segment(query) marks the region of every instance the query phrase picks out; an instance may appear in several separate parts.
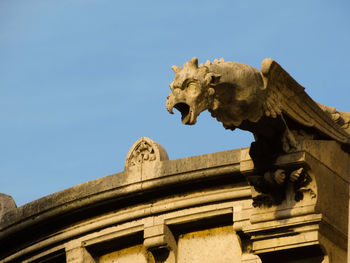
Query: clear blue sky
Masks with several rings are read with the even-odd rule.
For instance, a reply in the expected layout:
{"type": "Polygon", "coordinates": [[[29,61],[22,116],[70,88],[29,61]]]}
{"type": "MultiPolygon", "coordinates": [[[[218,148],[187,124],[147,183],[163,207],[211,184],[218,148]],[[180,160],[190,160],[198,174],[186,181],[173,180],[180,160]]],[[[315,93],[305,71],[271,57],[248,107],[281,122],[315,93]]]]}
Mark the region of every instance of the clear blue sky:
{"type": "Polygon", "coordinates": [[[0,123],[0,192],[12,195],[18,206],[63,189],[97,178],[122,171],[128,150],[136,140],[145,135],[163,145],[172,159],[249,146],[253,138],[249,133],[240,131],[228,132],[207,113],[202,113],[194,127],[181,125],[180,114],[170,115],[165,108],[165,102],[173,76],[171,65],[181,65],[192,57],[197,56],[200,62],[218,57],[249,64],[258,68],[264,58],[271,57],[280,63],[306,90],[313,99],[344,111],[350,111],[349,99],[350,79],[350,1],[176,1],[106,1],[102,0],[18,1],[2,0],[0,4],[0,123]]]}

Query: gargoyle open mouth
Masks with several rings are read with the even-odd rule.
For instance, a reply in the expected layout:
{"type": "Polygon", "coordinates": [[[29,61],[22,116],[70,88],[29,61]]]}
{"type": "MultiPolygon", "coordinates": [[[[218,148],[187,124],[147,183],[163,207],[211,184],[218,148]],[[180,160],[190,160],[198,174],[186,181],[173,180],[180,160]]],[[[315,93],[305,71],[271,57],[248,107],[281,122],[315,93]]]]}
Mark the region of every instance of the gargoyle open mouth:
{"type": "Polygon", "coordinates": [[[194,124],[193,120],[194,118],[193,113],[190,109],[190,106],[185,103],[181,102],[174,105],[174,109],[175,107],[181,114],[181,119],[183,124],[187,124],[191,125],[194,124]]]}

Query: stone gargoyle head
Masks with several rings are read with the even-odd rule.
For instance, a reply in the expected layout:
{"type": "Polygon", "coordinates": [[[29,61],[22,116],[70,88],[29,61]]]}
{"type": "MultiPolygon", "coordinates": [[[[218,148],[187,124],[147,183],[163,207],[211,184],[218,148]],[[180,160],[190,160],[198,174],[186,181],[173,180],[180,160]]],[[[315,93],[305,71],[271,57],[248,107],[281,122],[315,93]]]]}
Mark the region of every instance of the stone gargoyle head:
{"type": "Polygon", "coordinates": [[[182,116],[182,124],[194,125],[198,116],[202,111],[207,110],[219,121],[222,122],[225,128],[233,129],[241,124],[245,120],[256,122],[262,115],[262,111],[263,83],[261,75],[259,71],[250,66],[235,62],[226,62],[222,59],[216,60],[212,63],[208,62],[204,65],[198,66],[198,58],[193,58],[182,66],[184,67],[174,66],[172,68],[175,73],[175,80],[169,85],[172,91],[167,98],[166,105],[168,111],[173,115],[173,108],[179,110],[182,116]]]}
{"type": "Polygon", "coordinates": [[[198,67],[198,58],[193,58],[183,65],[183,69],[178,66],[172,66],[172,68],[175,73],[175,80],[169,85],[172,91],[167,98],[166,105],[168,111],[173,115],[173,108],[175,108],[181,112],[182,118],[182,123],[185,124],[191,125],[195,124],[198,116],[201,112],[209,108],[209,107],[213,102],[213,95],[215,91],[211,86],[217,84],[221,75],[210,73],[208,67],[198,67]]]}

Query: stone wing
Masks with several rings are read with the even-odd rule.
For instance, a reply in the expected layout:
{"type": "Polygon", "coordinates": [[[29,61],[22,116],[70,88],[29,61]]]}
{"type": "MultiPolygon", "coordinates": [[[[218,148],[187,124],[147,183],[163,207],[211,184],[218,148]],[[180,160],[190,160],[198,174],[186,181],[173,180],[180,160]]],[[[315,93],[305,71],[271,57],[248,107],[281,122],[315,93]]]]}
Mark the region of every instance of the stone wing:
{"type": "Polygon", "coordinates": [[[261,67],[261,70],[267,95],[266,102],[264,107],[265,115],[274,117],[282,113],[288,116],[297,122],[307,127],[313,127],[315,128],[324,134],[342,143],[350,144],[350,134],[340,125],[332,119],[332,115],[321,109],[318,103],[311,99],[305,91],[303,86],[298,83],[275,61],[272,59],[268,58],[263,60],[261,67]]]}

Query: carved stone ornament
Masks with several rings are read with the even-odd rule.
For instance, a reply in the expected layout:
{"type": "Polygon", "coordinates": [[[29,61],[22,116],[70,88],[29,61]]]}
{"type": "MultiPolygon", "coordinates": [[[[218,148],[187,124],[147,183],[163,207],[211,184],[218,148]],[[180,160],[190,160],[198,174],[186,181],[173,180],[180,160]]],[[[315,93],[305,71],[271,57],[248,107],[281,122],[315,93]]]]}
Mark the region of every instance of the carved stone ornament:
{"type": "Polygon", "coordinates": [[[155,152],[152,146],[148,143],[144,141],[141,141],[141,142],[133,152],[133,153],[129,161],[130,166],[139,165],[140,165],[145,161],[152,161],[156,160],[155,152]]]}
{"type": "Polygon", "coordinates": [[[250,183],[260,195],[253,197],[253,206],[258,207],[265,206],[270,207],[273,205],[277,205],[281,204],[286,197],[286,191],[289,184],[292,184],[293,188],[292,195],[293,193],[293,199],[298,202],[304,199],[305,192],[306,194],[307,192],[311,199],[316,198],[316,194],[310,186],[312,179],[307,173],[303,167],[297,169],[288,170],[282,169],[278,169],[272,173],[268,171],[262,176],[249,176],[248,179],[250,183]]]}
{"type": "Polygon", "coordinates": [[[253,161],[255,169],[260,179],[250,183],[256,186],[262,183],[268,188],[272,187],[271,191],[275,191],[283,182],[279,169],[275,164],[277,157],[283,154],[298,150],[303,140],[308,139],[336,140],[349,150],[350,146],[350,113],[341,112],[333,108],[318,104],[309,97],[302,86],[295,81],[277,62],[269,58],[262,62],[261,71],[250,66],[235,62],[226,62],[222,59],[216,60],[212,63],[208,60],[205,64],[198,65],[198,58],[193,58],[181,67],[177,66],[172,67],[175,73],[175,79],[170,85],[171,91],[166,101],[167,110],[172,113],[174,108],[180,111],[183,124],[191,125],[195,124],[198,116],[202,111],[207,110],[227,129],[233,130],[237,128],[249,131],[254,134],[255,140],[251,145],[249,153],[253,161]],[[273,183],[269,184],[269,178],[274,178],[273,183]]]}
{"type": "Polygon", "coordinates": [[[128,154],[126,159],[125,168],[130,167],[137,166],[141,166],[143,163],[150,162],[168,160],[168,156],[165,150],[161,145],[146,137],[142,137],[132,146],[128,154]]]}

